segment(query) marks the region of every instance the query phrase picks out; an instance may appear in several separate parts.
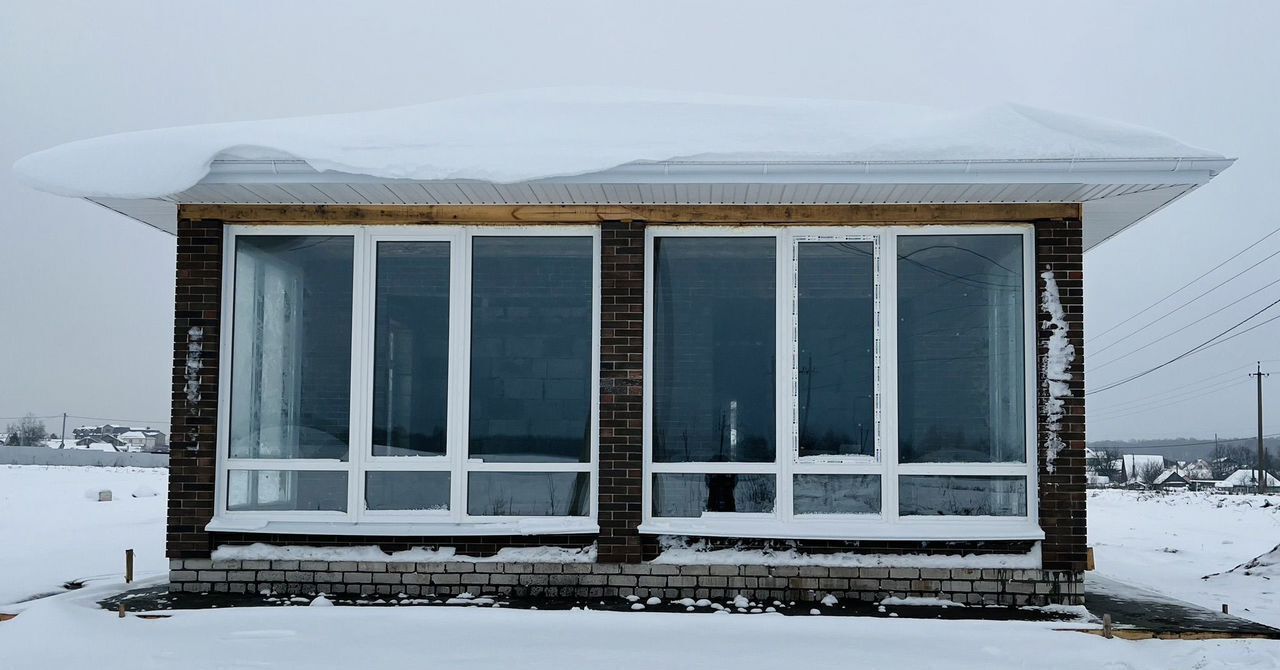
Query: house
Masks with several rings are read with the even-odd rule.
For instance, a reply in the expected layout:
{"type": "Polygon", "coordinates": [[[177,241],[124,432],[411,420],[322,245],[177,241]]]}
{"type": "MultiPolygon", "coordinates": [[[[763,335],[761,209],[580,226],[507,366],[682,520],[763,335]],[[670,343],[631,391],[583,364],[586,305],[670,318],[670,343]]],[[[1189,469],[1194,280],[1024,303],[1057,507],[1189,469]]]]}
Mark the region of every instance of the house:
{"type": "Polygon", "coordinates": [[[1164,457],[1159,455],[1122,454],[1116,466],[1120,474],[1120,480],[1124,482],[1141,481],[1150,484],[1158,474],[1164,472],[1166,465],[1164,457]]]}
{"type": "Polygon", "coordinates": [[[1213,477],[1213,470],[1211,465],[1204,459],[1197,459],[1196,461],[1183,464],[1179,469],[1181,474],[1189,481],[1196,480],[1211,480],[1213,477]]]}
{"type": "Polygon", "coordinates": [[[380,112],[140,132],[74,143],[26,157],[16,168],[38,188],[90,200],[177,236],[177,297],[171,466],[188,475],[171,483],[167,547],[174,590],[259,590],[443,593],[465,589],[579,597],[636,593],[723,595],[727,589],[760,598],[871,597],[887,592],[1009,604],[1080,601],[1086,557],[1082,326],[1082,254],[1208,181],[1232,161],[1143,129],[1018,106],[959,113],[896,105],[601,90],[556,90],[478,96],[380,112]],[[376,586],[360,571],[302,571],[287,585],[238,558],[237,547],[257,542],[400,550],[422,546],[505,559],[529,579],[461,587],[449,561],[414,564],[401,573],[363,555],[358,566],[380,571],[376,586]],[[710,547],[787,546],[813,562],[802,574],[761,580],[736,560],[710,571],[673,547],[687,541],[710,547]],[[548,546],[591,558],[585,567],[543,580],[527,558],[548,546]],[[849,572],[821,567],[826,553],[847,552],[921,578],[893,582],[884,567],[849,572]],[[974,567],[1006,567],[981,576],[996,593],[973,588],[974,567]],[[220,546],[218,573],[202,569],[220,546]]]}
{"type": "Polygon", "coordinates": [[[1152,488],[1164,490],[1180,489],[1183,490],[1188,489],[1190,485],[1189,481],[1176,469],[1170,468],[1161,473],[1151,484],[1152,488]]]}
{"type": "MultiPolygon", "coordinates": [[[[1252,493],[1257,491],[1258,476],[1255,469],[1240,469],[1214,485],[1217,492],[1238,493],[1252,493]]],[[[1280,480],[1267,472],[1265,479],[1267,489],[1272,492],[1280,492],[1280,480]]]]}
{"type": "Polygon", "coordinates": [[[161,447],[165,446],[165,437],[163,432],[150,429],[134,429],[120,433],[118,437],[126,446],[128,451],[155,451],[161,447]]]}

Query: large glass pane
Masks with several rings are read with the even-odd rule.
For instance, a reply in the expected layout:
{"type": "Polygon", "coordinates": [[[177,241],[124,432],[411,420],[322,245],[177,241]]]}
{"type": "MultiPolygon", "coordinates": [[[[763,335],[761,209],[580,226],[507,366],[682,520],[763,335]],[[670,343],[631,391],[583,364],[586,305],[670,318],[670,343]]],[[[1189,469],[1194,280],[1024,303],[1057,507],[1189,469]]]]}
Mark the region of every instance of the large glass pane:
{"type": "Polygon", "coordinates": [[[350,389],[353,253],[352,237],[288,236],[237,236],[236,245],[230,422],[230,457],[235,458],[285,458],[346,459],[348,454],[350,389]]]}
{"type": "Polygon", "coordinates": [[[719,513],[770,513],[774,510],[776,493],[776,480],[773,474],[657,474],[653,475],[652,510],[654,517],[700,517],[704,512],[719,513]]]}
{"type": "Polygon", "coordinates": [[[983,516],[1026,516],[1027,493],[1025,477],[996,476],[901,476],[899,490],[900,514],[904,516],[933,515],[983,516]]]}
{"type": "Polygon", "coordinates": [[[370,510],[400,510],[429,511],[448,510],[450,501],[450,473],[441,471],[371,471],[366,473],[366,487],[365,492],[366,508],[370,510]]]}
{"type": "Polygon", "coordinates": [[[775,460],[775,239],[771,237],[660,237],[655,239],[653,317],[653,459],[658,462],[767,462],[775,460]]]}
{"type": "Polygon", "coordinates": [[[474,516],[586,516],[589,512],[589,472],[551,472],[545,473],[523,472],[471,472],[468,481],[468,514],[474,516]]]}
{"type": "Polygon", "coordinates": [[[899,460],[905,463],[936,462],[1026,462],[1022,235],[957,235],[953,236],[900,236],[898,242],[899,460]]]}
{"type": "Polygon", "coordinates": [[[797,247],[798,353],[798,431],[800,456],[875,456],[874,357],[874,269],[873,246],[871,242],[801,242],[797,247]]]}
{"type": "Polygon", "coordinates": [[[227,511],[347,511],[347,472],[341,471],[230,470],[228,478],[228,490],[227,511]]]}
{"type": "Polygon", "coordinates": [[[379,242],[377,246],[372,444],[374,456],[445,455],[448,394],[449,316],[449,242],[379,242]]]}
{"type": "Polygon", "coordinates": [[[794,513],[798,515],[843,514],[879,514],[881,510],[881,479],[879,475],[852,475],[798,474],[793,477],[793,489],[794,513]]]}
{"type": "Polygon", "coordinates": [[[593,242],[590,237],[476,237],[473,241],[469,456],[491,462],[587,462],[590,457],[590,423],[593,242]]]}

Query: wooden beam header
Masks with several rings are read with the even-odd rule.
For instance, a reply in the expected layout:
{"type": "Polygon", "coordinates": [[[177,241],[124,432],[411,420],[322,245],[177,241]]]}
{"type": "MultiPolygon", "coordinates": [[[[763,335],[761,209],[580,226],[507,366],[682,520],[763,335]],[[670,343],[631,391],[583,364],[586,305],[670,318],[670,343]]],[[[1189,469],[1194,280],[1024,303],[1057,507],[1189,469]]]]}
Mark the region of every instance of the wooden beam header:
{"type": "Polygon", "coordinates": [[[1081,205],[1074,203],[1022,204],[765,205],[255,205],[179,204],[178,215],[180,219],[225,221],[229,223],[399,225],[476,223],[495,224],[538,224],[597,223],[605,221],[640,221],[654,224],[789,225],[823,224],[968,223],[1010,223],[1043,220],[1077,220],[1081,218],[1081,205]]]}

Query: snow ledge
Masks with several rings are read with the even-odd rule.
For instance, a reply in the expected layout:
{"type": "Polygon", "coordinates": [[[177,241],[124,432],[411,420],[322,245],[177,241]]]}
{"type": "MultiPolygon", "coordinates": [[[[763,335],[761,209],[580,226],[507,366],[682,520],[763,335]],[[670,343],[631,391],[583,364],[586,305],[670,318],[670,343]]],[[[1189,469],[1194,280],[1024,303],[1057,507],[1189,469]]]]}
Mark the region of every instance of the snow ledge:
{"type": "Polygon", "coordinates": [[[232,518],[222,517],[211,520],[205,527],[205,531],[277,534],[308,534],[386,536],[452,536],[574,534],[599,534],[599,526],[594,520],[583,518],[558,518],[552,519],[534,518],[495,522],[456,523],[452,522],[370,522],[326,521],[275,521],[258,518],[232,518]]]}

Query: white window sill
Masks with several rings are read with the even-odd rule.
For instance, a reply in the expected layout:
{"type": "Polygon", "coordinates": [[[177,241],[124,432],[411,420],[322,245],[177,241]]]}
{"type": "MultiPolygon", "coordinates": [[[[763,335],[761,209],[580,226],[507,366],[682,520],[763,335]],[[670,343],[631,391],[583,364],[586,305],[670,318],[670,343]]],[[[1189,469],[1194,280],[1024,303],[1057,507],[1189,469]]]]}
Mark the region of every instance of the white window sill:
{"type": "Polygon", "coordinates": [[[640,525],[639,532],[646,534],[794,540],[851,540],[955,541],[1014,540],[1044,540],[1044,530],[1024,518],[1004,519],[993,517],[957,517],[942,521],[934,519],[903,519],[891,524],[878,519],[858,520],[800,520],[787,524],[773,519],[653,519],[640,525]]]}
{"type": "Polygon", "coordinates": [[[206,531],[275,534],[350,535],[381,536],[468,536],[501,535],[520,536],[550,534],[599,534],[599,525],[591,518],[527,518],[488,522],[454,522],[350,521],[287,521],[258,518],[235,518],[221,517],[212,519],[205,527],[206,531]]]}

